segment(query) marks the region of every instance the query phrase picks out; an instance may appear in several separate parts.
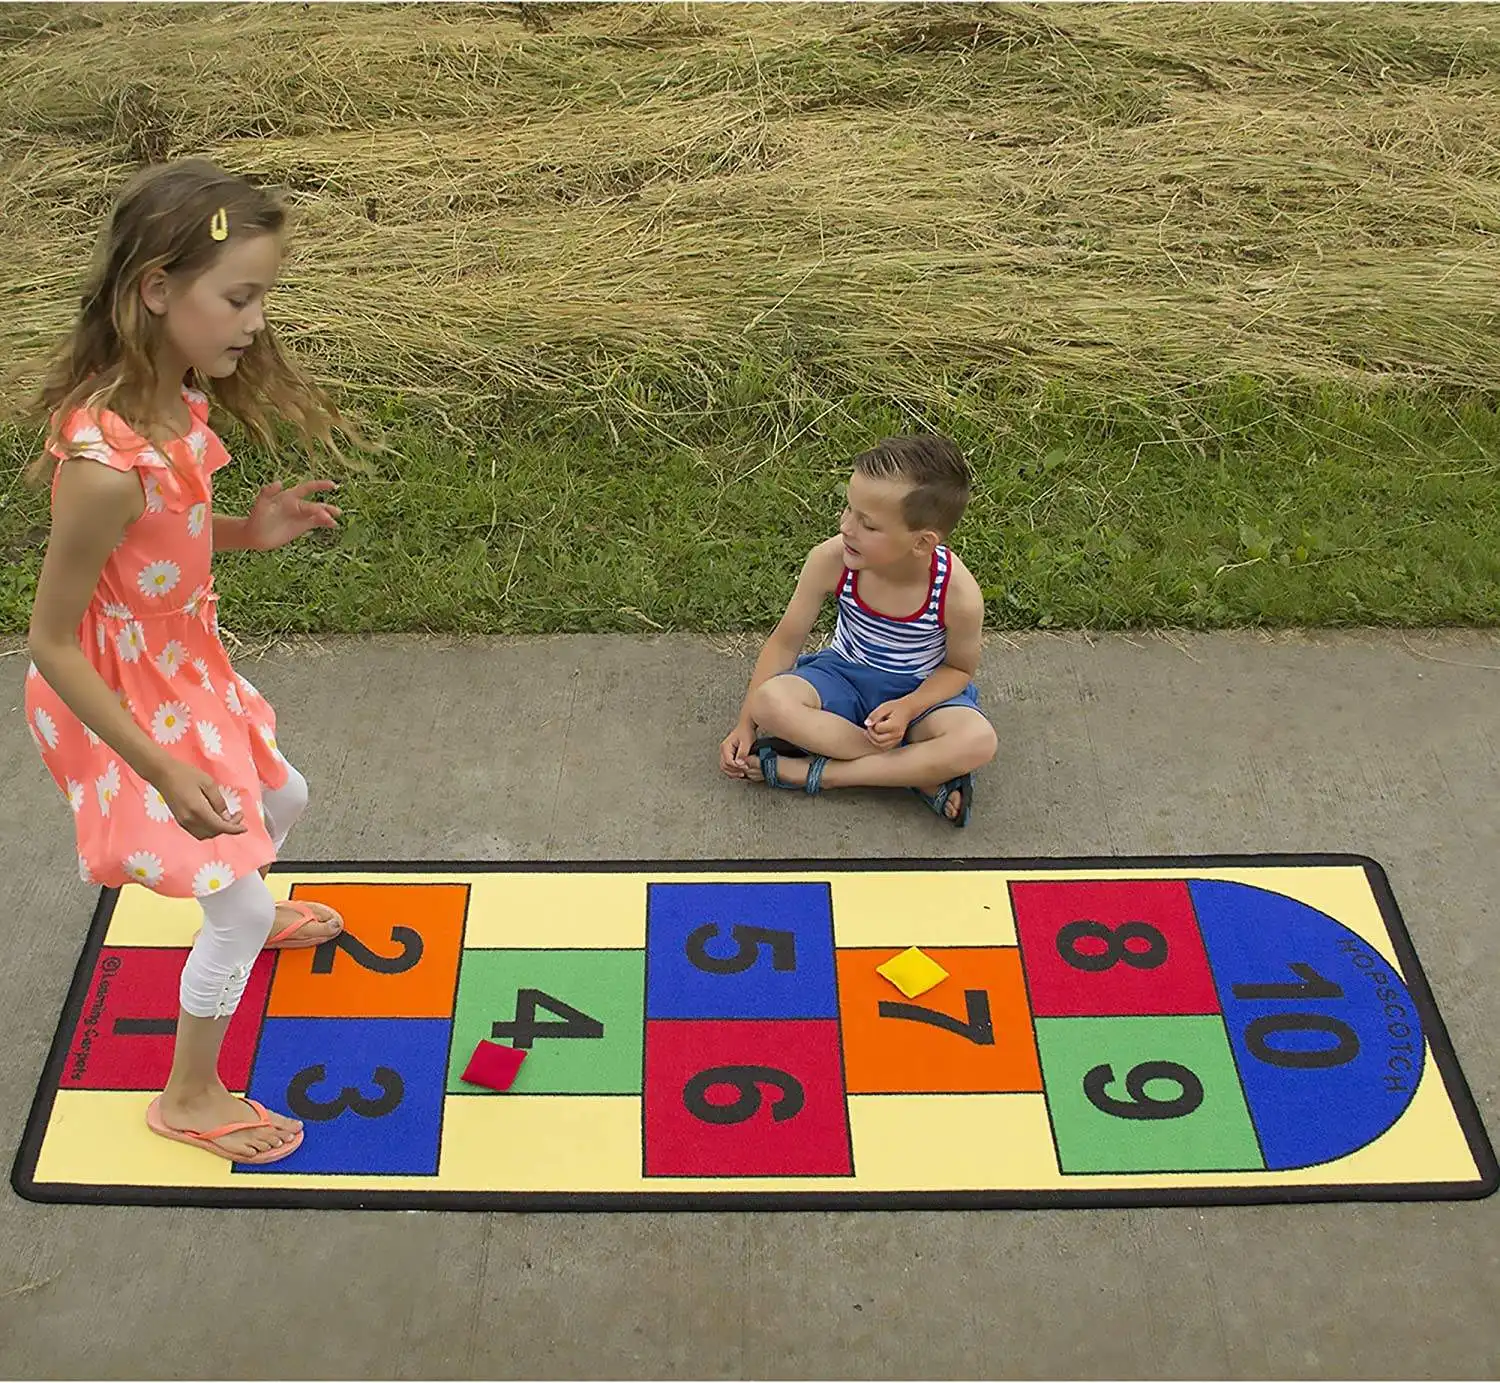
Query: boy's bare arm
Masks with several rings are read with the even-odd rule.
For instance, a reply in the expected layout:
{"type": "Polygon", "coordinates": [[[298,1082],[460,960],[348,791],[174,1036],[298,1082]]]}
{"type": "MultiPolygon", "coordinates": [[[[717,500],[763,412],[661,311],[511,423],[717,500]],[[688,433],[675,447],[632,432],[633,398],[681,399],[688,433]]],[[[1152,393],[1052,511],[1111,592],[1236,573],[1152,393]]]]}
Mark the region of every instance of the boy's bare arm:
{"type": "Polygon", "coordinates": [[[944,612],[947,637],[946,660],[912,693],[876,708],[866,723],[866,728],[873,743],[882,748],[893,748],[902,743],[909,723],[927,711],[959,695],[977,673],[981,653],[984,601],[978,584],[969,572],[956,564],[948,589],[944,612]]]}
{"type": "Polygon", "coordinates": [[[751,696],[762,684],[793,667],[808,638],[824,601],[836,588],[843,569],[842,541],[836,537],[812,549],[805,561],[792,597],[776,627],[768,637],[755,663],[735,726],[721,748],[721,757],[731,764],[747,748],[754,728],[748,709],[751,696]]]}

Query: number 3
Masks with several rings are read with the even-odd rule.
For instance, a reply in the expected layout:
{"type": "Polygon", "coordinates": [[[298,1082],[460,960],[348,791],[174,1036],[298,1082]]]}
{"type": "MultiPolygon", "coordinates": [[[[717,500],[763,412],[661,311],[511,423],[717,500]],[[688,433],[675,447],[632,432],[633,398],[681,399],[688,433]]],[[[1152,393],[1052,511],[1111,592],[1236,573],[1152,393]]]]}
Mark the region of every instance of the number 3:
{"type": "Polygon", "coordinates": [[[289,1085],[286,1098],[289,1110],[295,1117],[306,1121],[323,1122],[333,1120],[346,1111],[370,1119],[380,1118],[395,1111],[404,1100],[404,1082],[398,1072],[386,1066],[376,1066],[372,1077],[380,1092],[374,1098],[363,1096],[358,1086],[345,1086],[333,1101],[313,1100],[311,1088],[327,1079],[327,1067],[321,1063],[299,1071],[289,1085]]]}

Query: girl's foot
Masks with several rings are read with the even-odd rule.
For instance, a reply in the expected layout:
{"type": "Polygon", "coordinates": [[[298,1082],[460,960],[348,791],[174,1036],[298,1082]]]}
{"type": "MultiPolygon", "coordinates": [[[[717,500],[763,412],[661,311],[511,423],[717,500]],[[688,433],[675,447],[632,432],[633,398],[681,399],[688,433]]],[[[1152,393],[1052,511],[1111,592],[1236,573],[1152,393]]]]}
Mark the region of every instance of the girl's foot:
{"type": "Polygon", "coordinates": [[[271,936],[280,938],[279,946],[311,947],[336,937],[343,929],[342,920],[336,912],[325,905],[300,901],[295,903],[283,902],[277,904],[271,936]]]}
{"type": "MultiPolygon", "coordinates": [[[[205,1133],[229,1125],[258,1122],[260,1115],[243,1100],[235,1097],[222,1087],[184,1099],[163,1094],[156,1103],[162,1123],[171,1131],[182,1133],[205,1133]]],[[[267,1110],[267,1125],[224,1134],[212,1140],[215,1147],[234,1160],[245,1160],[295,1141],[302,1128],[301,1122],[267,1110]]]]}

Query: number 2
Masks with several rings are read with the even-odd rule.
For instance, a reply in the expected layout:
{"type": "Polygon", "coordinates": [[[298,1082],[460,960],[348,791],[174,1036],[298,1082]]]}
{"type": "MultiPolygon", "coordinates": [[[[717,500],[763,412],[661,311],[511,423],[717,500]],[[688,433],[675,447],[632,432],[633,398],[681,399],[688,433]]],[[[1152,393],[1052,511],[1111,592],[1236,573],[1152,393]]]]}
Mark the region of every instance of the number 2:
{"type": "Polygon", "coordinates": [[[368,971],[389,975],[401,974],[415,967],[421,960],[424,948],[420,933],[409,927],[396,925],[391,928],[391,940],[402,947],[400,954],[393,957],[382,955],[369,949],[357,938],[345,930],[317,946],[312,961],[312,974],[331,974],[338,951],[344,950],[353,961],[368,971]]]}

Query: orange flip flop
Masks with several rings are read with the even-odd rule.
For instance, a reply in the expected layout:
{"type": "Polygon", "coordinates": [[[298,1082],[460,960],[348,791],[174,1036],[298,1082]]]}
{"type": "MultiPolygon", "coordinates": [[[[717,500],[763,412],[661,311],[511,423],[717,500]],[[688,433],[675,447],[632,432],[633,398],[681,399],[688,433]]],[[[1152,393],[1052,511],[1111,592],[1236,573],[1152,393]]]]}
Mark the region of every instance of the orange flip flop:
{"type": "MultiPolygon", "coordinates": [[[[297,919],[269,937],[263,949],[282,950],[305,949],[312,948],[334,939],[343,929],[343,919],[331,909],[332,916],[327,918],[316,916],[309,904],[298,901],[287,900],[276,903],[277,908],[289,908],[297,915],[297,919]],[[314,938],[297,938],[296,934],[311,922],[336,923],[337,927],[334,937],[314,938]]],[[[192,939],[196,941],[198,935],[196,931],[192,939]]]]}
{"type": "Polygon", "coordinates": [[[265,1108],[255,1100],[244,1101],[258,1116],[257,1120],[230,1123],[208,1131],[175,1129],[165,1124],[160,1112],[160,1096],[149,1104],[146,1113],[146,1122],[151,1131],[163,1137],[200,1148],[232,1162],[259,1165],[279,1161],[300,1147],[305,1133],[300,1129],[287,1144],[247,1157],[236,1157],[219,1145],[218,1140],[229,1134],[272,1126],[270,1118],[265,1108]]]}
{"type": "Polygon", "coordinates": [[[318,922],[337,924],[336,935],[343,930],[343,919],[331,909],[332,916],[326,918],[317,916],[308,903],[290,900],[277,903],[278,908],[288,908],[297,914],[297,920],[270,936],[266,943],[266,949],[302,949],[314,947],[335,938],[327,937],[320,939],[296,938],[296,934],[309,923],[318,922]]]}

